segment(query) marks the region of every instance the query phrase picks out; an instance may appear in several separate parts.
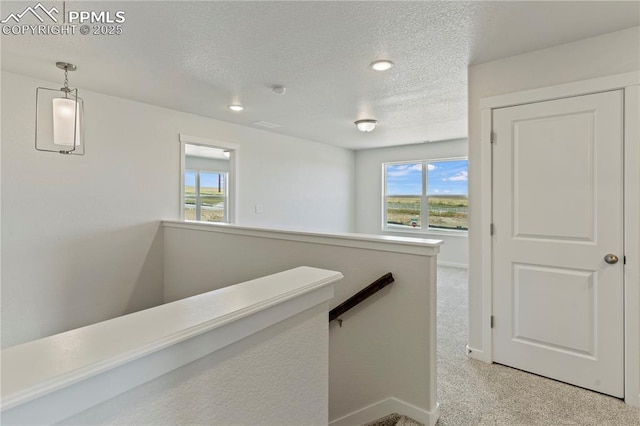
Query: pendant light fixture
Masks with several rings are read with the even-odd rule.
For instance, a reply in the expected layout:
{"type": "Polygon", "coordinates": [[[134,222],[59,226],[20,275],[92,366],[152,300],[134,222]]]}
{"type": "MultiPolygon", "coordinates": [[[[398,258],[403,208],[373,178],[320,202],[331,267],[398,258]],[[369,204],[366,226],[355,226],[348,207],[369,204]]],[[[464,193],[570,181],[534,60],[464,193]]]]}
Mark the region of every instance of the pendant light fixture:
{"type": "Polygon", "coordinates": [[[83,126],[83,100],[78,97],[78,90],[69,88],[68,72],[76,70],[76,65],[64,62],[57,62],[56,66],[64,71],[65,76],[63,88],[53,89],[40,87],[36,88],[36,127],[35,148],[39,151],[57,152],[63,154],[84,155],[83,126]]]}

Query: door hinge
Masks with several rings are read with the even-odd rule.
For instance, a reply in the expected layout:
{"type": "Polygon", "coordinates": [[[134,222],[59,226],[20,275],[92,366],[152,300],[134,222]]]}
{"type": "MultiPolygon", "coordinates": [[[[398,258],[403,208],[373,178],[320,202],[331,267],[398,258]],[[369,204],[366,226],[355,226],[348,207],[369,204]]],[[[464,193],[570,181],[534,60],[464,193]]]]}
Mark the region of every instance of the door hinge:
{"type": "Polygon", "coordinates": [[[491,144],[493,144],[495,141],[495,132],[491,131],[490,133],[490,137],[489,139],[491,144]]]}
{"type": "Polygon", "coordinates": [[[494,234],[495,228],[493,223],[491,223],[490,226],[490,235],[493,236],[494,234]]]}
{"type": "Polygon", "coordinates": [[[624,255],[623,258],[623,264],[626,264],[626,255],[624,255]]]}
{"type": "Polygon", "coordinates": [[[494,318],[493,314],[490,318],[490,326],[493,330],[494,326],[494,318]]]}

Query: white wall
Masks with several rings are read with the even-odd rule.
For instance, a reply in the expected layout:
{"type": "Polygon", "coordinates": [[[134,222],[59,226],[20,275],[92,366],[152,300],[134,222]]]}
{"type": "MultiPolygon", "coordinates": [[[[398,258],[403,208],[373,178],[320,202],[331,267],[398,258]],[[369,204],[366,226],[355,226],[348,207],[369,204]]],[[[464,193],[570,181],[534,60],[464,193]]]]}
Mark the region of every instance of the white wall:
{"type": "Polygon", "coordinates": [[[469,68],[469,134],[470,232],[469,238],[470,248],[470,262],[469,266],[470,288],[469,347],[481,352],[490,342],[482,342],[482,319],[491,314],[483,311],[482,306],[481,282],[482,238],[479,227],[480,221],[480,199],[490,196],[490,188],[481,188],[480,179],[482,173],[480,100],[485,97],[560,84],[632,71],[640,69],[640,26],[601,36],[561,45],[475,66],[469,68]]]}
{"type": "Polygon", "coordinates": [[[445,241],[438,258],[438,263],[460,266],[468,266],[468,246],[466,233],[457,232],[435,231],[418,234],[396,233],[382,230],[382,163],[395,161],[422,160],[456,157],[467,157],[467,139],[453,140],[418,144],[396,147],[362,150],[356,151],[356,172],[355,213],[354,226],[357,233],[410,236],[439,239],[445,241]]]}
{"type": "Polygon", "coordinates": [[[34,144],[35,89],[39,86],[58,87],[59,83],[41,81],[10,73],[2,72],[2,306],[2,348],[117,316],[161,303],[163,297],[162,234],[159,230],[159,219],[178,219],[180,133],[236,143],[241,146],[239,223],[267,226],[342,231],[351,230],[354,153],[346,150],[88,91],[79,88],[85,102],[86,124],[86,155],[82,157],[35,151],[34,144]],[[264,205],[264,214],[254,215],[255,203],[264,205]]]}
{"type": "MultiPolygon", "coordinates": [[[[231,225],[165,223],[164,243],[165,251],[165,301],[168,302],[302,265],[341,271],[345,278],[335,285],[335,296],[329,304],[332,309],[387,272],[393,272],[395,282],[342,316],[343,328],[334,321],[330,325],[329,348],[329,417],[332,421],[391,397],[407,403],[396,409],[402,414],[408,414],[425,424],[434,424],[437,417],[436,388],[436,264],[434,255],[438,248],[428,244],[386,241],[373,237],[368,239],[359,235],[319,236],[254,229],[236,229],[231,225]],[[412,406],[417,407],[415,411],[402,412],[412,406]]],[[[378,415],[359,424],[382,417],[378,415]]]]}
{"type": "Polygon", "coordinates": [[[328,342],[327,311],[325,306],[318,306],[281,322],[218,351],[197,360],[63,421],[67,425],[110,425],[117,424],[178,425],[182,424],[237,425],[326,425],[328,421],[328,342]]]}

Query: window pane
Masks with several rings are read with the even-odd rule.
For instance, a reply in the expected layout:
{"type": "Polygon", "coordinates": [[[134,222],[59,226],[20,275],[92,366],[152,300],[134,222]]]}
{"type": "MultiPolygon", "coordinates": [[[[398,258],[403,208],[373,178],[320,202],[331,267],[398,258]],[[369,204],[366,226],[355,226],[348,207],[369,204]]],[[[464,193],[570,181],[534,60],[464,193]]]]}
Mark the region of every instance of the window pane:
{"type": "Polygon", "coordinates": [[[220,222],[225,221],[225,173],[200,172],[200,190],[201,212],[201,221],[220,222]]]}
{"type": "Polygon", "coordinates": [[[196,220],[196,171],[185,171],[185,201],[184,212],[185,220],[196,220]]]}
{"type": "Polygon", "coordinates": [[[428,219],[430,228],[453,229],[468,230],[468,160],[457,160],[455,161],[448,161],[430,162],[427,167],[428,197],[428,219]]]}
{"type": "Polygon", "coordinates": [[[387,225],[405,226],[415,228],[421,228],[421,208],[422,186],[422,163],[406,163],[402,164],[394,164],[386,165],[385,170],[386,179],[385,204],[387,216],[387,225]]]}

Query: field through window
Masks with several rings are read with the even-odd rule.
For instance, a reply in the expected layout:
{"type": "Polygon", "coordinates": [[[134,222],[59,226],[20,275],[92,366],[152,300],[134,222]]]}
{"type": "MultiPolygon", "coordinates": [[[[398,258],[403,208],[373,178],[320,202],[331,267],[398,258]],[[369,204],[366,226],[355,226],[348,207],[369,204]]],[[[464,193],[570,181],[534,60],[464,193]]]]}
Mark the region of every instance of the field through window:
{"type": "Polygon", "coordinates": [[[214,222],[223,222],[227,221],[227,215],[226,211],[227,203],[227,173],[223,172],[187,171],[185,174],[185,199],[184,212],[185,220],[192,220],[214,222]]]}
{"type": "Polygon", "coordinates": [[[425,161],[410,163],[387,163],[384,168],[385,178],[385,192],[384,196],[385,210],[385,229],[423,229],[426,222],[428,228],[450,230],[468,230],[468,205],[467,160],[458,160],[425,161]]]}

